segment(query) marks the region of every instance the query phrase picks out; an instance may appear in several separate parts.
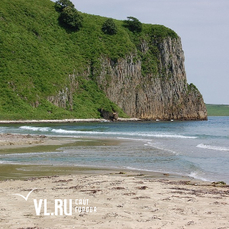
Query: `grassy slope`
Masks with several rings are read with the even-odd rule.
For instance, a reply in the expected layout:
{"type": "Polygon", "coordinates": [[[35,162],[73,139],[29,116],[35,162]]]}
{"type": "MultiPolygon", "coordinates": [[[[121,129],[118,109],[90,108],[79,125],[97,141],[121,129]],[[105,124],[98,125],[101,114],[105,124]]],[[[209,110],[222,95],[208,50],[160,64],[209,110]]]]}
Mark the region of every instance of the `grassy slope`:
{"type": "MultiPolygon", "coordinates": [[[[0,119],[27,119],[34,118],[38,119],[45,118],[53,119],[60,118],[71,118],[75,117],[80,118],[99,117],[98,109],[103,108],[109,110],[117,110],[122,115],[126,115],[116,105],[109,101],[93,80],[93,74],[86,79],[83,73],[87,71],[88,66],[97,70],[100,68],[98,58],[102,55],[108,56],[115,60],[126,55],[136,48],[136,43],[152,29],[152,25],[144,25],[142,34],[135,35],[124,27],[122,21],[114,20],[118,28],[118,33],[112,36],[104,34],[101,30],[102,25],[107,18],[86,14],[82,14],[83,18],[83,27],[77,32],[69,31],[59,25],[58,21],[59,13],[55,11],[54,3],[48,0],[1,0],[0,15],[0,119]],[[68,75],[74,72],[79,76],[79,87],[74,96],[74,102],[73,110],[60,108],[47,101],[47,97],[55,95],[68,84],[68,75]]],[[[176,36],[174,32],[162,26],[154,25],[154,34],[158,33],[161,37],[169,35],[176,36]]],[[[147,60],[145,66],[147,72],[147,60]]]]}
{"type": "Polygon", "coordinates": [[[206,104],[207,110],[208,112],[208,116],[229,116],[229,105],[220,105],[206,104]]]}

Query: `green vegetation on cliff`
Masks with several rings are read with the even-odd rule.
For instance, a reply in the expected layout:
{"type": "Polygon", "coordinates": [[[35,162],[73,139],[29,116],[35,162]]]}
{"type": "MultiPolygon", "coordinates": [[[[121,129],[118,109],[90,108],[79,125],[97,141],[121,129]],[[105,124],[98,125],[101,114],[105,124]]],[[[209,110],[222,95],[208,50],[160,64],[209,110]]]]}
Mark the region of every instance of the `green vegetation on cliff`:
{"type": "MultiPolygon", "coordinates": [[[[81,25],[76,32],[68,27],[64,26],[59,19],[61,14],[55,7],[55,3],[48,0],[17,0],[11,1],[5,0],[1,0],[0,15],[0,119],[50,119],[73,118],[85,118],[100,117],[99,109],[104,109],[110,111],[117,111],[121,117],[126,114],[115,104],[110,101],[96,83],[94,77],[101,69],[99,60],[101,56],[108,57],[115,62],[119,59],[139,48],[140,41],[149,39],[153,37],[158,41],[168,36],[173,38],[177,38],[177,34],[171,30],[163,26],[157,25],[142,24],[142,30],[132,32],[125,26],[123,21],[114,20],[116,32],[112,34],[105,33],[102,29],[104,24],[108,19],[104,17],[86,14],[79,12],[78,13],[82,19],[81,25]],[[67,97],[70,84],[76,86],[72,90],[73,94],[72,98],[65,98],[67,102],[64,106],[57,105],[48,98],[53,97],[64,90],[67,97]]],[[[157,48],[153,43],[149,50],[144,55],[140,53],[143,63],[142,68],[143,74],[154,71],[157,72],[157,48]]]]}

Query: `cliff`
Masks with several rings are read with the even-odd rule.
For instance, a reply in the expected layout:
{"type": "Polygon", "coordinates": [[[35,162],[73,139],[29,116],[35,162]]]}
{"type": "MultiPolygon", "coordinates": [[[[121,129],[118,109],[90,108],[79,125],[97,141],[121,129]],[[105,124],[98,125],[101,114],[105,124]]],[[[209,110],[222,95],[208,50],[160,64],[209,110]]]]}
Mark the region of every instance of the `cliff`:
{"type": "Polygon", "coordinates": [[[2,0],[0,14],[0,28],[1,32],[0,43],[0,119],[50,119],[73,118],[97,118],[101,116],[101,111],[108,112],[117,112],[120,117],[135,117],[145,119],[154,119],[203,120],[207,118],[207,111],[201,95],[197,88],[192,84],[187,84],[181,40],[175,32],[163,26],[143,24],[141,32],[132,32],[125,27],[123,21],[114,20],[118,33],[113,35],[106,34],[102,31],[102,27],[107,18],[80,13],[83,19],[82,26],[77,32],[63,26],[59,20],[60,13],[54,8],[54,3],[48,0],[17,0],[10,2],[6,0],[2,0]]]}
{"type": "Polygon", "coordinates": [[[172,119],[183,120],[190,120],[207,119],[207,111],[202,96],[198,90],[193,84],[188,85],[187,82],[184,64],[184,53],[182,49],[181,40],[179,37],[175,38],[168,37],[158,42],[158,39],[154,37],[150,40],[150,44],[142,40],[139,46],[139,51],[142,53],[141,58],[137,55],[137,51],[129,54],[125,58],[119,59],[115,63],[110,59],[104,57],[100,59],[102,68],[101,72],[96,75],[96,79],[101,88],[104,90],[109,99],[119,106],[130,116],[145,119],[159,119],[168,120],[172,119]],[[151,44],[158,49],[157,62],[157,71],[152,71],[145,74],[142,70],[142,63],[144,58],[149,51],[151,44]]]}

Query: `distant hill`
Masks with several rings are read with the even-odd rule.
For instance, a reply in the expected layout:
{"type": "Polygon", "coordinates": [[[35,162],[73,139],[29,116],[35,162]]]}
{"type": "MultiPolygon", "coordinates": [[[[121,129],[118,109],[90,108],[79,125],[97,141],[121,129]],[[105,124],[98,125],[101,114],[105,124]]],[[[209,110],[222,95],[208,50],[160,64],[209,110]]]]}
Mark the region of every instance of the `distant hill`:
{"type": "MultiPolygon", "coordinates": [[[[55,8],[55,3],[48,0],[1,0],[0,13],[0,119],[52,119],[75,118],[101,118],[101,110],[111,112],[118,112],[120,117],[136,117],[148,119],[206,119],[206,108],[201,95],[196,87],[192,83],[188,86],[184,66],[184,57],[180,39],[174,31],[161,25],[138,24],[137,30],[132,23],[128,28],[125,21],[112,19],[104,26],[108,18],[77,12],[83,20],[77,31],[60,22],[60,11],[55,8]]],[[[69,18],[65,19],[69,22],[69,18]]]]}
{"type": "Polygon", "coordinates": [[[229,116],[229,105],[218,105],[210,104],[206,104],[207,109],[208,113],[208,116],[229,116]]]}

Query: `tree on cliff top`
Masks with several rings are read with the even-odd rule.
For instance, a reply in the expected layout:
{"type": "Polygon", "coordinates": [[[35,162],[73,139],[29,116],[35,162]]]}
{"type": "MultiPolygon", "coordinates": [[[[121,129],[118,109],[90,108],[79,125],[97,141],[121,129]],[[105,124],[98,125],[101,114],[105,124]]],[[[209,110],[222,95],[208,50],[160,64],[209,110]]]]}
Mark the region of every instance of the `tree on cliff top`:
{"type": "Polygon", "coordinates": [[[130,31],[135,32],[141,32],[142,30],[142,24],[137,18],[133,17],[126,17],[129,19],[124,21],[124,26],[128,28],[130,31]]]}
{"type": "Polygon", "coordinates": [[[67,0],[59,0],[57,1],[55,6],[56,10],[61,12],[59,18],[60,22],[71,29],[76,30],[78,30],[82,25],[82,21],[83,19],[80,13],[74,8],[74,4],[71,1],[67,0]]]}
{"type": "Polygon", "coordinates": [[[65,7],[61,13],[61,16],[60,14],[59,20],[65,24],[72,29],[77,30],[82,26],[82,17],[78,11],[74,8],[72,8],[68,6],[69,7],[65,7]]]}
{"type": "Polygon", "coordinates": [[[102,31],[106,34],[108,34],[112,35],[117,33],[117,26],[115,24],[113,19],[109,18],[110,19],[107,19],[104,23],[102,27],[102,31]]]}
{"type": "Polygon", "coordinates": [[[56,0],[55,6],[57,10],[62,11],[64,11],[62,10],[66,7],[69,7],[74,8],[75,7],[73,3],[69,0],[58,0],[57,2],[56,0]]]}

